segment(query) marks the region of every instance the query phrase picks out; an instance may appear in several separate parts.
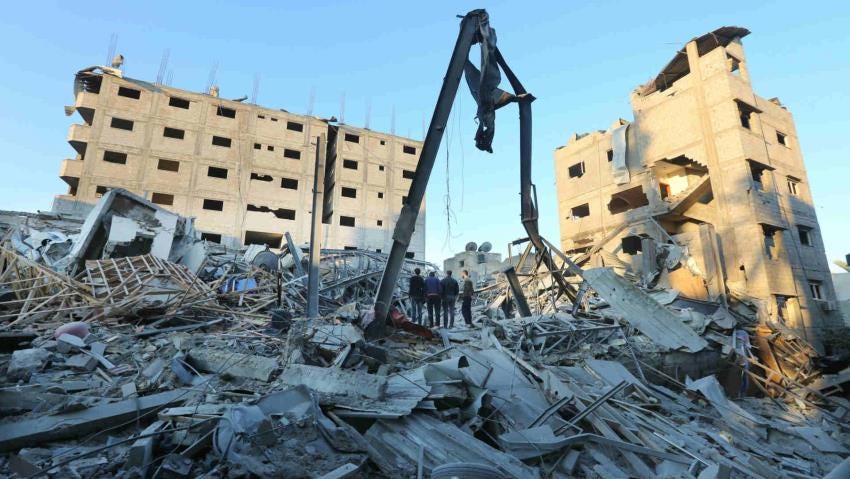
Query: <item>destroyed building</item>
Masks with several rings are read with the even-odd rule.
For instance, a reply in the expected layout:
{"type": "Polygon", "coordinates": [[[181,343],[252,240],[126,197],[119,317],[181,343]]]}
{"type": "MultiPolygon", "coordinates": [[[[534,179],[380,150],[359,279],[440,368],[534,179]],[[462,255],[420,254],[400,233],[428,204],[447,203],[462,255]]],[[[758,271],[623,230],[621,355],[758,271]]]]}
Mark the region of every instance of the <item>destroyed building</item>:
{"type": "Polygon", "coordinates": [[[634,121],[616,120],[608,130],[574,135],[554,153],[562,248],[584,263],[612,267],[640,278],[643,284],[663,283],[694,299],[723,300],[729,295],[758,301],[760,313],[795,330],[819,347],[824,329],[841,325],[819,225],[792,115],[777,98],[765,99],[754,93],[741,39],[750,33],[745,28],[723,27],[689,41],[652,80],[636,89],[631,96],[634,121]],[[659,264],[674,257],[684,258],[686,266],[659,276],[659,264]]]}
{"type": "Polygon", "coordinates": [[[443,271],[453,271],[456,278],[460,278],[461,271],[468,270],[471,281],[476,285],[489,282],[501,271],[503,267],[501,253],[491,252],[492,246],[489,242],[484,242],[479,246],[474,242],[470,242],[465,245],[464,251],[457,253],[453,256],[444,260],[443,267],[443,271]]]}
{"type": "MultiPolygon", "coordinates": [[[[77,72],[74,83],[74,105],[66,108],[66,114],[78,113],[83,123],[71,125],[67,138],[77,155],[62,161],[60,176],[69,186],[67,193],[55,197],[54,212],[85,215],[97,200],[110,188],[124,188],[178,214],[196,217],[196,226],[205,239],[234,246],[245,244],[264,244],[278,249],[287,230],[298,245],[309,241],[311,204],[317,137],[325,134],[327,141],[324,176],[323,248],[360,249],[381,252],[390,248],[392,230],[406,197],[422,145],[419,141],[317,118],[219,97],[216,86],[207,95],[125,77],[119,68],[91,67],[77,72]]],[[[424,205],[407,256],[424,259],[425,243],[424,205]]]]}

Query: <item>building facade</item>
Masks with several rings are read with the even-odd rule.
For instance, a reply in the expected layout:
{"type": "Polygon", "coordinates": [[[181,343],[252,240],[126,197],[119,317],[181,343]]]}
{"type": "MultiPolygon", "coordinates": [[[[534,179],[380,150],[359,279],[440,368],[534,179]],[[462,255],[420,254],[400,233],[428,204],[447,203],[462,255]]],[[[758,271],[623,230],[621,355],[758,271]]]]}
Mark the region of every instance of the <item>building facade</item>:
{"type": "Polygon", "coordinates": [[[615,267],[650,284],[660,280],[691,298],[718,300],[730,295],[756,303],[763,318],[783,323],[817,345],[824,331],[840,323],[835,304],[836,299],[792,114],[775,98],[767,100],[753,93],[741,38],[750,33],[744,28],[724,27],[688,42],[652,81],[631,93],[634,121],[616,120],[608,130],[575,135],[554,153],[562,248],[582,262],[615,267]]]}
{"type": "MultiPolygon", "coordinates": [[[[324,134],[327,139],[323,214],[322,248],[351,248],[388,251],[392,242],[391,236],[417,164],[422,142],[378,132],[218,97],[215,88],[212,94],[197,93],[123,77],[117,68],[95,67],[78,72],[75,81],[75,104],[65,109],[68,114],[78,113],[83,123],[71,125],[67,138],[77,155],[62,162],[60,177],[70,186],[67,193],[54,198],[54,212],[85,214],[107,189],[121,186],[181,215],[196,217],[196,227],[207,239],[232,245],[265,244],[278,249],[287,231],[299,245],[309,241],[317,137],[324,134]]],[[[423,204],[408,255],[417,258],[425,258],[425,213],[423,204]]]]}
{"type": "MultiPolygon", "coordinates": [[[[444,260],[443,271],[452,271],[455,278],[459,279],[462,271],[467,269],[471,280],[476,287],[490,283],[498,273],[502,271],[504,267],[500,253],[491,252],[489,247],[477,248],[476,243],[469,243],[464,251],[457,253],[453,256],[444,260]]],[[[486,246],[490,243],[484,243],[486,246]]]]}

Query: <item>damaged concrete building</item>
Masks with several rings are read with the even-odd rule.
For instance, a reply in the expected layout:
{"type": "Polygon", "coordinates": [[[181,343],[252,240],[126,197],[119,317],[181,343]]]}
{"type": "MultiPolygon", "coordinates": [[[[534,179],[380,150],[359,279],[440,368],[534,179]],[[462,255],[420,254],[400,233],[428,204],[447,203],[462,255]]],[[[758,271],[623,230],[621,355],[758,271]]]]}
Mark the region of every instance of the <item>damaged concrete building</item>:
{"type": "MultiPolygon", "coordinates": [[[[77,72],[74,84],[74,105],[65,108],[67,114],[78,113],[83,123],[71,125],[67,138],[77,156],[62,161],[60,176],[69,186],[68,192],[54,198],[54,212],[85,215],[97,200],[110,188],[124,188],[178,214],[196,217],[196,226],[207,240],[232,245],[265,244],[278,249],[287,231],[299,245],[309,241],[311,204],[317,137],[324,134],[327,139],[323,218],[323,248],[362,249],[379,252],[389,249],[392,230],[404,202],[422,146],[419,141],[280,110],[218,97],[218,87],[213,87],[208,95],[125,77],[118,67],[90,67],[77,72]]],[[[409,257],[424,258],[425,223],[423,206],[409,250],[409,257]]]]}
{"type": "Polygon", "coordinates": [[[750,31],[737,27],[723,27],[689,41],[651,82],[637,88],[631,96],[634,121],[616,120],[608,130],[574,135],[554,152],[562,248],[584,263],[610,266],[649,285],[658,283],[678,289],[684,297],[724,302],[729,295],[757,302],[762,316],[785,324],[819,347],[825,328],[842,325],[836,309],[835,295],[792,113],[776,98],[765,99],[754,93],[741,40],[750,31]],[[662,265],[681,262],[687,266],[665,271],[662,265]]]}

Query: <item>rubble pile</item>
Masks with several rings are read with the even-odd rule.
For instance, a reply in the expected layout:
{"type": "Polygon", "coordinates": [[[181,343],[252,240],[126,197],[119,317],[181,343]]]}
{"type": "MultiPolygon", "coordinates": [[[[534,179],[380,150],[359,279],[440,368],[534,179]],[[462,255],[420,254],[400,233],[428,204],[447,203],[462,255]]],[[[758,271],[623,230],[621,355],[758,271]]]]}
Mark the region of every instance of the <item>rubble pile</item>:
{"type": "Polygon", "coordinates": [[[432,330],[408,322],[407,278],[414,268],[437,269],[422,261],[408,261],[398,287],[390,335],[370,342],[363,331],[372,318],[371,298],[387,256],[365,251],[321,250],[318,318],[306,318],[307,284],[302,247],[289,244],[278,254],[258,245],[236,250],[195,239],[190,219],[169,217],[145,201],[122,191],[110,192],[84,223],[48,217],[0,217],[6,228],[0,254],[0,474],[5,477],[172,477],[603,478],[798,478],[847,477],[849,446],[845,364],[831,364],[791,331],[759,320],[753,308],[687,300],[671,289],[643,287],[604,268],[586,269],[579,276],[581,296],[570,301],[552,296],[553,281],[531,269],[522,283],[536,313],[515,318],[509,286],[502,280],[480,291],[473,312],[474,326],[432,330]]]}

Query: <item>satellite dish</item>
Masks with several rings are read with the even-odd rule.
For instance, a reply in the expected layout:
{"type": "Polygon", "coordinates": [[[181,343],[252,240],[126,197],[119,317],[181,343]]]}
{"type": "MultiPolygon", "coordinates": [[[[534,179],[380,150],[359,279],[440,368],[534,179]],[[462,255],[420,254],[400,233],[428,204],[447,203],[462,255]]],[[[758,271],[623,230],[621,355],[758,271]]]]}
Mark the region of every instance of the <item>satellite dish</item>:
{"type": "Polygon", "coordinates": [[[490,252],[492,248],[492,244],[489,242],[485,242],[481,244],[481,245],[478,249],[479,252],[485,253],[490,252]]]}
{"type": "Polygon", "coordinates": [[[271,272],[276,272],[279,268],[279,257],[274,253],[267,249],[260,252],[255,256],[251,262],[252,265],[258,268],[271,272]]]}
{"type": "Polygon", "coordinates": [[[465,251],[469,251],[472,252],[476,251],[478,247],[476,243],[474,242],[468,242],[465,247],[465,251]]]}

